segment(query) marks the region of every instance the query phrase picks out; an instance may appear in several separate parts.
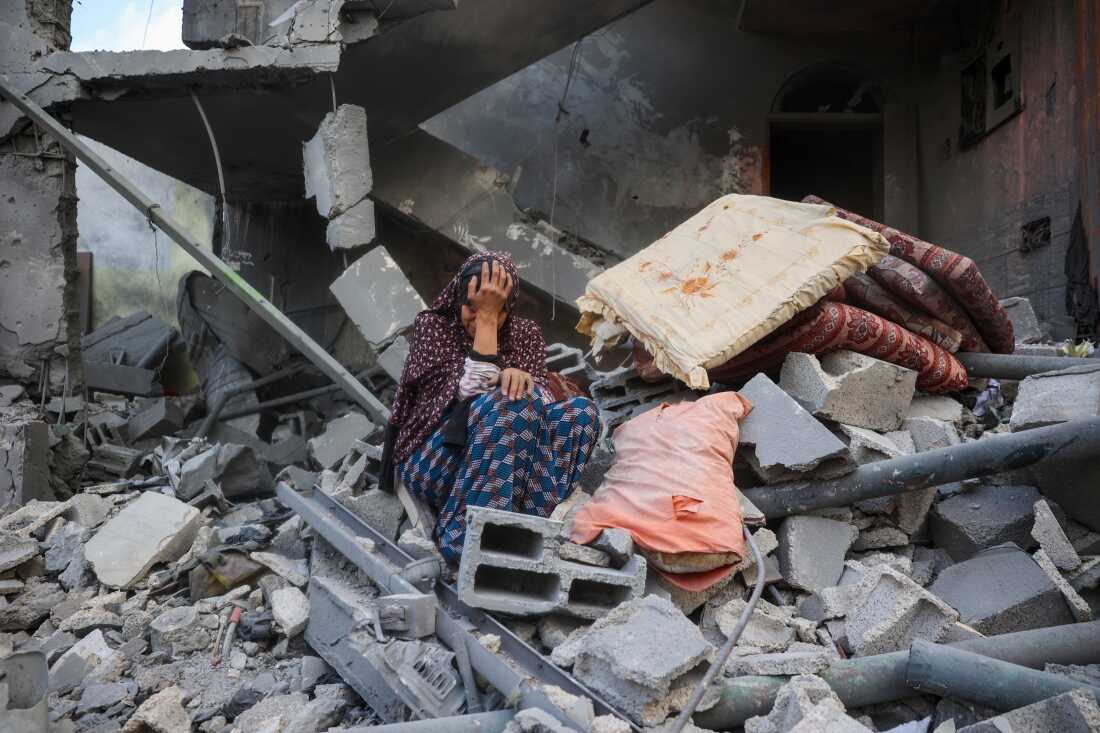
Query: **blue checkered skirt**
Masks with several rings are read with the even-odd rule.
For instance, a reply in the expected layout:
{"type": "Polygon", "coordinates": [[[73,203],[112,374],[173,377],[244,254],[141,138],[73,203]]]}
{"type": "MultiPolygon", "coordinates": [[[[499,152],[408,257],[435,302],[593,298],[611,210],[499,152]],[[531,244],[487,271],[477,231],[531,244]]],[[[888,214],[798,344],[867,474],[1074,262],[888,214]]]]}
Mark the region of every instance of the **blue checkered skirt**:
{"type": "Polygon", "coordinates": [[[573,491],[599,437],[600,427],[596,407],[589,399],[578,397],[556,403],[548,391],[536,386],[536,396],[509,401],[498,390],[475,398],[470,406],[466,447],[458,449],[445,446],[443,424],[417,451],[398,467],[402,481],[409,491],[426,502],[438,514],[433,537],[446,560],[457,561],[464,541],[467,507],[487,507],[545,517],[573,491]]]}

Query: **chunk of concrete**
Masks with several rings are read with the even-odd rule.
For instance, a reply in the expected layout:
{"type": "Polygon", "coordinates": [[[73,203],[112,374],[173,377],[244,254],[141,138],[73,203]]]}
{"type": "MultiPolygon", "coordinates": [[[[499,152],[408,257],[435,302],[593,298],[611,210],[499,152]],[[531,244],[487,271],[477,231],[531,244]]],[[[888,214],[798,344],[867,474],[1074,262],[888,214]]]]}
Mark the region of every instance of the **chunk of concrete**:
{"type": "MultiPolygon", "coordinates": [[[[788,625],[786,618],[772,611],[766,606],[758,601],[738,641],[739,646],[749,647],[765,652],[784,652],[795,640],[795,629],[788,625]]],[[[742,614],[747,606],[746,602],[740,598],[734,598],[722,605],[715,613],[715,621],[720,631],[727,637],[733,632],[742,614]]]]}
{"type": "MultiPolygon", "coordinates": [[[[820,706],[826,706],[841,714],[845,711],[838,697],[824,680],[814,675],[799,675],[794,677],[778,691],[771,710],[767,716],[759,716],[748,719],[744,724],[745,733],[788,733],[804,720],[816,721],[823,717],[823,712],[814,712],[820,706]]],[[[821,731],[839,732],[845,729],[823,726],[815,729],[821,731]]]]}
{"type": "Polygon", "coordinates": [[[780,386],[807,410],[818,417],[879,431],[897,430],[908,412],[916,383],[915,371],[851,351],[839,350],[820,356],[793,352],[785,359],[780,376],[780,386]]]}
{"type": "Polygon", "coordinates": [[[669,711],[667,698],[674,683],[705,661],[712,649],[696,626],[666,600],[650,595],[622,604],[594,623],[583,635],[573,669],[577,679],[598,693],[640,725],[654,725],[664,721],[669,711]]]}
{"type": "Polygon", "coordinates": [[[911,434],[917,453],[948,447],[962,443],[954,424],[931,417],[923,416],[920,417],[908,417],[903,420],[903,428],[911,434]]]}
{"type": "Polygon", "coordinates": [[[54,498],[50,483],[49,455],[49,431],[46,423],[34,421],[0,425],[0,515],[20,507],[34,500],[45,500],[54,498]]]}
{"type": "Polygon", "coordinates": [[[1062,733],[1094,733],[1100,730],[1100,708],[1093,693],[1085,689],[1076,689],[959,729],[958,733],[1027,733],[1043,731],[1062,733]]]}
{"type": "Polygon", "coordinates": [[[944,602],[958,611],[961,622],[986,635],[995,635],[1074,622],[1073,617],[1058,588],[1029,555],[1011,543],[984,550],[968,560],[943,569],[928,590],[944,602]]]}
{"type": "Polygon", "coordinates": [[[274,591],[271,595],[272,614],[276,623],[282,632],[288,637],[295,637],[304,630],[309,619],[310,605],[308,598],[297,587],[288,587],[274,591]]]}
{"type": "Polygon", "coordinates": [[[1020,383],[1009,426],[1010,430],[1014,432],[1055,424],[1075,419],[1094,417],[1100,414],[1100,365],[1071,368],[1029,376],[1020,383]]]}
{"type": "Polygon", "coordinates": [[[157,693],[147,699],[135,712],[122,728],[122,733],[181,733],[192,730],[191,718],[183,706],[183,692],[178,686],[172,686],[157,693]]]}
{"type": "Polygon", "coordinates": [[[851,547],[853,551],[862,552],[868,550],[906,546],[909,542],[908,534],[898,528],[889,526],[874,526],[867,529],[860,531],[858,537],[851,547]]]}
{"type": "Polygon", "coordinates": [[[357,440],[364,440],[375,430],[375,426],[364,414],[352,412],[328,422],[323,433],[308,442],[310,456],[318,465],[325,469],[332,469],[343,460],[357,440]]]}
{"type": "Polygon", "coordinates": [[[14,632],[30,630],[50,615],[52,610],[66,599],[66,594],[56,584],[44,582],[37,578],[31,578],[26,583],[22,593],[9,603],[0,605],[0,631],[14,632]]]}
{"type": "Polygon", "coordinates": [[[1034,505],[1040,498],[1039,490],[1030,486],[1001,486],[981,485],[973,490],[958,494],[940,502],[930,514],[930,527],[934,545],[945,551],[956,561],[964,560],[984,549],[1010,542],[1028,550],[1033,544],[1030,532],[1033,523],[1034,505]]]}
{"type": "Polygon", "coordinates": [[[1038,565],[1046,574],[1061,593],[1075,619],[1079,622],[1091,621],[1093,616],[1090,606],[1064,577],[1044,550],[1040,549],[1034,553],[1033,558],[1038,565]]]}
{"type": "Polygon", "coordinates": [[[124,425],[124,436],[128,443],[132,444],[143,440],[157,438],[177,432],[184,426],[184,411],[177,401],[162,396],[151,400],[124,425]]]}
{"type": "Polygon", "coordinates": [[[345,104],[326,114],[313,138],[303,144],[303,154],[306,198],[315,198],[318,212],[327,219],[332,219],[352,208],[369,194],[373,184],[368,145],[366,112],[361,106],[345,104]]]}
{"type": "Polygon", "coordinates": [[[303,559],[295,560],[277,553],[267,552],[252,552],[249,558],[263,565],[295,586],[304,587],[309,581],[309,570],[307,561],[303,559]]]}
{"type": "Polygon", "coordinates": [[[732,656],[722,671],[728,676],[759,675],[771,676],[778,675],[791,676],[805,674],[815,674],[840,659],[836,652],[825,648],[796,642],[789,651],[781,653],[753,654],[738,656],[732,656]]]}
{"type": "Polygon", "coordinates": [[[913,399],[906,417],[911,418],[927,417],[961,426],[967,409],[960,403],[951,397],[942,395],[920,395],[913,399]]]}
{"type": "Polygon", "coordinates": [[[85,547],[85,555],[101,583],[112,587],[128,588],[140,581],[156,563],[176,561],[189,549],[203,520],[199,510],[175,499],[156,492],[145,492],[99,529],[85,547]]]}
{"type": "Polygon", "coordinates": [[[852,524],[813,516],[794,516],[785,519],[779,530],[779,544],[777,553],[781,572],[787,583],[797,588],[811,592],[836,585],[843,570],[845,555],[858,535],[858,531],[852,524]]]}
{"type": "Polygon", "coordinates": [[[595,548],[570,542],[563,542],[558,549],[558,556],[564,560],[599,567],[611,567],[611,556],[595,548]]]}
{"type": "Polygon", "coordinates": [[[812,472],[817,476],[829,478],[841,475],[854,469],[855,465],[845,445],[789,395],[761,373],[748,382],[739,392],[750,400],[754,408],[751,413],[740,421],[739,451],[756,474],[770,484],[792,479],[804,473],[812,472]]]}
{"type": "Polygon", "coordinates": [[[381,346],[412,324],[415,318],[426,306],[401,269],[383,246],[378,246],[352,263],[329,288],[362,335],[372,345],[381,346]]]}
{"type": "Polygon", "coordinates": [[[211,643],[210,635],[204,627],[197,609],[193,606],[183,606],[166,610],[151,621],[149,628],[151,647],[154,652],[162,652],[172,657],[177,657],[190,652],[206,649],[211,643]]]}
{"type": "Polygon", "coordinates": [[[326,241],[331,250],[351,249],[367,245],[374,240],[376,233],[374,204],[369,198],[364,198],[346,211],[338,215],[329,222],[326,229],[326,241]]]}
{"type": "Polygon", "coordinates": [[[885,565],[880,565],[867,572],[859,587],[858,598],[848,613],[846,626],[850,648],[858,657],[906,649],[915,640],[939,641],[959,618],[959,614],[936,596],[922,588],[906,576],[885,565]]]}
{"type": "Polygon", "coordinates": [[[56,661],[50,669],[49,678],[49,691],[65,694],[88,679],[108,676],[109,671],[122,668],[124,660],[120,654],[108,645],[102,631],[96,629],[77,642],[56,661]]]}
{"type": "Polygon", "coordinates": [[[634,545],[632,536],[628,531],[618,528],[610,528],[602,530],[590,546],[610,556],[611,563],[615,568],[620,568],[630,560],[634,553],[634,545]]]}
{"type": "Polygon", "coordinates": [[[1025,297],[1011,297],[1000,300],[1000,304],[1012,322],[1014,338],[1017,343],[1026,344],[1039,344],[1045,339],[1035,312],[1029,299],[1025,297]]]}
{"type": "Polygon", "coordinates": [[[380,489],[371,489],[355,496],[349,491],[340,491],[333,497],[354,514],[391,541],[396,540],[404,514],[404,508],[399,498],[395,495],[380,489]]]}
{"type": "Polygon", "coordinates": [[[1034,523],[1031,530],[1031,534],[1053,564],[1059,569],[1065,571],[1073,571],[1081,565],[1081,559],[1066,535],[1050,507],[1045,500],[1040,499],[1033,505],[1034,513],[1034,523]]]}
{"type": "Polygon", "coordinates": [[[389,377],[395,382],[400,382],[401,374],[409,352],[409,345],[405,336],[398,336],[378,357],[378,364],[389,377]]]}
{"type": "MultiPolygon", "coordinates": [[[[0,574],[21,565],[39,554],[38,542],[32,538],[19,536],[13,533],[4,532],[0,534],[0,574]]],[[[57,572],[64,567],[60,568],[54,568],[53,572],[57,572]]]]}

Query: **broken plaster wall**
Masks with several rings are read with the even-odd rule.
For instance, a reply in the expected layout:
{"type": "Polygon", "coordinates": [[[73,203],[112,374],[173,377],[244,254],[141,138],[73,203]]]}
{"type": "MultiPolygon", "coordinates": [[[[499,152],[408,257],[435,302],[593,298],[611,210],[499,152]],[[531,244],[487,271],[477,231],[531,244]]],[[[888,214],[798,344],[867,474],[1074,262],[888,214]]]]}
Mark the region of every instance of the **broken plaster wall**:
{"type": "MultiPolygon", "coordinates": [[[[824,62],[849,62],[863,69],[882,86],[889,102],[902,100],[910,91],[902,84],[909,60],[907,40],[884,31],[873,38],[800,38],[741,32],[737,26],[737,4],[720,0],[658,0],[584,38],[577,53],[571,77],[568,70],[575,51],[569,46],[461,102],[422,125],[429,132],[509,175],[519,206],[537,210],[559,227],[626,257],[654,241],[723,193],[768,193],[768,114],[782,85],[794,74],[824,62]],[[558,106],[568,81],[568,89],[560,115],[558,106]]],[[[913,150],[914,139],[892,141],[913,150]]]]}
{"type": "MultiPolygon", "coordinates": [[[[160,231],[155,236],[146,218],[91,170],[82,166],[77,168],[79,247],[93,254],[92,279],[92,329],[97,328],[115,316],[127,316],[138,310],[145,310],[173,326],[177,326],[176,303],[178,279],[190,270],[204,270],[195,260],[160,231]]],[[[160,205],[162,212],[171,218],[208,251],[211,245],[215,212],[214,198],[93,140],[83,138],[84,142],[119,172],[160,205]]]]}
{"type": "MultiPolygon", "coordinates": [[[[1078,157],[1074,110],[1079,103],[1074,71],[1077,48],[1077,4],[1071,0],[1027,0],[1011,4],[1011,15],[996,14],[989,32],[976,23],[966,28],[966,46],[941,54],[927,54],[920,66],[920,99],[921,235],[972,257],[998,297],[1028,296],[1041,321],[1065,321],[1065,259],[1078,200],[1077,163],[1078,157]],[[1014,25],[1021,44],[1012,59],[1013,71],[1019,75],[1023,109],[969,147],[960,147],[961,72],[985,41],[1003,32],[1011,38],[1014,25]],[[1023,251],[1023,225],[1048,217],[1050,221],[1050,244],[1029,252],[1023,251]]],[[[1053,330],[1062,339],[1070,335],[1068,324],[1053,330]]],[[[924,42],[917,36],[918,49],[924,42]]]]}
{"type": "MultiPolygon", "coordinates": [[[[75,160],[54,141],[44,136],[24,119],[0,143],[0,363],[0,376],[34,384],[48,361],[51,388],[59,392],[64,382],[67,362],[71,384],[83,381],[79,347],[79,310],[77,295],[75,160]]],[[[21,73],[50,51],[68,48],[71,2],[64,0],[11,0],[0,5],[0,68],[11,75],[21,73]]]]}

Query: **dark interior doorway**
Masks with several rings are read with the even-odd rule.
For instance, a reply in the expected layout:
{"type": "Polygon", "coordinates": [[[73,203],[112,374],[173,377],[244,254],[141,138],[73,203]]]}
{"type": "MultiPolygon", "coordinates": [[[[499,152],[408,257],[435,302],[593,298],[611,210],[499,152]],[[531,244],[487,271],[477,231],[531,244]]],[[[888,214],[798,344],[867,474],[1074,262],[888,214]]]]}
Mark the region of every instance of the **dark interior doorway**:
{"type": "Polygon", "coordinates": [[[881,218],[881,130],[869,127],[846,127],[822,120],[819,126],[809,121],[797,126],[773,120],[770,137],[771,165],[771,195],[778,198],[798,201],[808,194],[815,194],[840,207],[875,218],[881,218]]]}

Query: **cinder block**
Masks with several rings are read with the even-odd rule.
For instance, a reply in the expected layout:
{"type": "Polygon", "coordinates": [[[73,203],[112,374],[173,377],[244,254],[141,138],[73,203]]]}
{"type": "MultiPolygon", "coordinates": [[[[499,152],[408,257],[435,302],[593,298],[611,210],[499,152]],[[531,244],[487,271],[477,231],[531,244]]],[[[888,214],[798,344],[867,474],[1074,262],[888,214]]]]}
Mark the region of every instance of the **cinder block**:
{"type": "Polygon", "coordinates": [[[764,374],[758,374],[738,392],[750,400],[754,408],[750,414],[739,422],[740,433],[739,454],[744,457],[755,473],[768,483],[776,483],[796,478],[806,473],[825,478],[840,476],[853,470],[856,465],[844,443],[764,374]]]}
{"type": "Polygon", "coordinates": [[[1081,565],[1081,559],[1066,535],[1050,507],[1045,500],[1039,500],[1034,505],[1034,522],[1031,532],[1032,537],[1036,540],[1056,567],[1064,571],[1073,571],[1081,565]]]}
{"type": "Polygon", "coordinates": [[[161,397],[149,401],[142,411],[133,416],[126,424],[123,431],[126,441],[131,444],[145,439],[156,438],[171,434],[183,428],[184,418],[183,410],[176,401],[161,397]]]}
{"type": "Polygon", "coordinates": [[[854,653],[860,656],[885,653],[906,648],[916,639],[938,641],[960,617],[955,610],[904,575],[887,566],[881,565],[869,570],[859,587],[858,598],[848,613],[846,625],[850,647],[854,653]]]}
{"type": "Polygon", "coordinates": [[[1059,423],[1075,419],[1094,417],[1100,414],[1100,365],[1093,367],[1073,367],[1068,369],[1029,376],[1020,383],[1009,426],[1011,431],[1015,432],[1059,423]]]}
{"type": "Polygon", "coordinates": [[[1040,497],[1038,490],[1030,486],[993,486],[983,485],[973,490],[958,494],[940,502],[931,514],[930,525],[934,546],[945,551],[956,561],[964,560],[984,549],[1010,542],[1028,550],[1033,544],[1030,533],[1033,522],[1034,504],[1040,497]]]}
{"type": "Polygon", "coordinates": [[[786,519],[780,527],[779,536],[778,558],[781,572],[787,583],[794,587],[811,592],[837,585],[844,567],[845,554],[858,535],[857,529],[852,524],[813,516],[793,516],[786,519]]]}
{"type": "Polygon", "coordinates": [[[314,137],[303,145],[303,152],[306,198],[315,198],[319,214],[330,220],[349,210],[369,194],[373,185],[368,144],[366,112],[362,107],[346,104],[338,107],[336,111],[326,114],[314,137]]]}
{"type": "Polygon", "coordinates": [[[879,431],[897,430],[909,409],[916,383],[915,371],[851,351],[842,350],[825,354],[819,359],[814,355],[795,352],[788,355],[781,370],[780,386],[807,410],[818,417],[879,431]]]}
{"type": "Polygon", "coordinates": [[[563,559],[558,555],[562,522],[527,515],[486,508],[469,508],[466,533],[458,578],[459,597],[469,606],[521,616],[558,612],[589,620],[601,618],[618,605],[644,593],[647,563],[644,557],[635,554],[622,568],[597,567],[563,559]]]}
{"type": "Polygon", "coordinates": [[[960,621],[987,636],[1070,623],[1074,620],[1059,590],[1032,558],[1013,544],[1006,544],[984,550],[970,559],[942,570],[928,590],[959,612],[960,621]]]}

